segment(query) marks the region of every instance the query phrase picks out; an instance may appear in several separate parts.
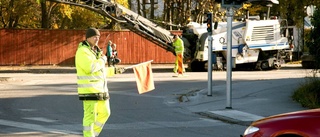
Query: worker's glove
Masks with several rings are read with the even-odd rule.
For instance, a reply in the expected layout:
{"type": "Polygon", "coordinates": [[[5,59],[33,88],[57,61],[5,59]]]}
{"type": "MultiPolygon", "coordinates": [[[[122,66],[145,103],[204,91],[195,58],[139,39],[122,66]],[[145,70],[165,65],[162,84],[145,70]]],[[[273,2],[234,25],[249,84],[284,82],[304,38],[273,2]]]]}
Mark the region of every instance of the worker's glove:
{"type": "Polygon", "coordinates": [[[98,46],[94,46],[95,49],[97,53],[95,54],[97,54],[97,58],[100,58],[103,54],[103,50],[101,50],[98,46]]]}
{"type": "Polygon", "coordinates": [[[102,50],[99,52],[97,52],[97,57],[100,58],[103,56],[103,51],[102,50]]]}
{"type": "Polygon", "coordinates": [[[101,52],[101,48],[100,50],[99,46],[96,45],[94,48],[95,48],[97,52],[101,52]]]}

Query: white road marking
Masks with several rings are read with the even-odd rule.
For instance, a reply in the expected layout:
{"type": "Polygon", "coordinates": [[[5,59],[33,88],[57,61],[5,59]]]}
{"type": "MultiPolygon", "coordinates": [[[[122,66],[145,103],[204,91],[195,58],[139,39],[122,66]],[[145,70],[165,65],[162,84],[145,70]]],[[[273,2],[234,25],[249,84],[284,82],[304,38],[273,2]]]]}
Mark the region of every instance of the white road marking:
{"type": "Polygon", "coordinates": [[[44,126],[33,124],[26,123],[20,122],[11,121],[7,120],[0,119],[0,125],[2,125],[14,127],[20,128],[33,130],[37,131],[48,132],[46,133],[62,134],[82,134],[78,132],[69,131],[65,130],[61,130],[49,128],[44,127],[44,126]]]}
{"type": "Polygon", "coordinates": [[[50,123],[52,122],[56,122],[58,120],[54,120],[41,117],[25,117],[27,118],[22,118],[24,119],[38,121],[50,123]]]}
{"type": "Polygon", "coordinates": [[[36,109],[19,109],[17,110],[29,112],[36,111],[36,109]]]}
{"type": "MultiPolygon", "coordinates": [[[[222,122],[217,120],[207,119],[200,118],[199,120],[187,121],[172,122],[170,121],[157,121],[135,122],[131,123],[111,124],[107,123],[104,127],[104,129],[113,130],[129,130],[152,129],[157,128],[186,127],[204,127],[217,126],[226,124],[222,122]]],[[[28,129],[32,131],[39,131],[43,132],[56,134],[73,135],[80,135],[82,134],[81,129],[82,131],[82,124],[69,124],[49,125],[45,127],[45,126],[34,124],[19,122],[0,119],[0,125],[8,126],[13,127],[25,129],[28,129]]]]}

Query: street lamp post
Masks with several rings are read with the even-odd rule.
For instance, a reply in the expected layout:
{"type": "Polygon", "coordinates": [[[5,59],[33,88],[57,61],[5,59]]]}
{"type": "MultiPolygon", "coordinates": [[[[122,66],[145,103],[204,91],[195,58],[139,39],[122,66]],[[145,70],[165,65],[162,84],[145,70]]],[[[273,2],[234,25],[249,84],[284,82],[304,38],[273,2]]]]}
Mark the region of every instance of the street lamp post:
{"type": "Polygon", "coordinates": [[[228,109],[232,109],[232,100],[231,102],[232,94],[232,25],[233,15],[233,11],[232,7],[229,7],[227,11],[227,77],[226,86],[227,84],[226,91],[226,95],[227,99],[226,108],[228,109]]]}

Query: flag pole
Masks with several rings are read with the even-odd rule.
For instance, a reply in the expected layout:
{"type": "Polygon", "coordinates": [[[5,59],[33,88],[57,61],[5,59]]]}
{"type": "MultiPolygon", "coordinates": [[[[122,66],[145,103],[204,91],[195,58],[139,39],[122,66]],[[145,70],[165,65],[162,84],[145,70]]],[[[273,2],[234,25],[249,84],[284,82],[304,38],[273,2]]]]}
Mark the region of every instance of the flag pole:
{"type": "Polygon", "coordinates": [[[151,60],[144,62],[134,65],[126,67],[124,67],[124,69],[128,69],[136,67],[140,65],[142,65],[153,61],[154,60],[151,60]]]}

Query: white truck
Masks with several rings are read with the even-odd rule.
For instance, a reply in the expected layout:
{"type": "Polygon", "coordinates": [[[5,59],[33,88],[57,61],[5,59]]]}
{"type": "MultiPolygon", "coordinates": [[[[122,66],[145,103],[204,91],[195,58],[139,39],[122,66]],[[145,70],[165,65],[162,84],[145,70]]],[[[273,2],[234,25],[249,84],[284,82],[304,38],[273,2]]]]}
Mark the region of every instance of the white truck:
{"type": "MultiPolygon", "coordinates": [[[[284,24],[279,20],[251,20],[249,19],[243,22],[233,22],[232,41],[232,55],[235,68],[242,67],[256,69],[261,69],[280,68],[283,61],[283,51],[289,48],[288,40],[285,34],[286,27],[279,24],[284,24]]],[[[89,9],[120,23],[125,27],[145,38],[168,51],[174,53],[174,49],[172,45],[172,35],[169,30],[165,29],[145,18],[119,4],[111,2],[108,0],[48,0],[50,1],[79,6],[89,9]]],[[[207,69],[208,53],[208,34],[206,30],[206,25],[192,22],[188,24],[188,28],[183,31],[182,38],[185,44],[185,50],[184,59],[189,65],[189,69],[192,71],[199,71],[207,69]]],[[[215,69],[225,69],[226,60],[226,45],[227,39],[226,22],[222,22],[217,25],[218,26],[213,32],[213,55],[215,55],[213,59],[216,64],[213,64],[215,69]]]]}
{"type": "MultiPolygon", "coordinates": [[[[232,22],[232,61],[235,68],[241,67],[242,68],[249,68],[254,69],[265,70],[275,68],[277,69],[280,68],[282,63],[284,63],[285,51],[290,48],[287,36],[288,32],[285,26],[281,26],[281,20],[251,20],[247,20],[242,22],[232,22]]],[[[190,52],[194,51],[194,55],[191,62],[189,67],[193,70],[198,70],[202,68],[206,68],[207,64],[208,56],[209,52],[208,51],[208,37],[207,28],[206,24],[200,24],[192,22],[187,25],[191,31],[187,31],[183,35],[189,38],[191,34],[198,38],[196,43],[196,47],[192,50],[187,50],[190,52]]],[[[217,28],[212,31],[213,42],[212,44],[214,68],[217,69],[223,69],[225,68],[227,53],[227,25],[226,21],[221,23],[218,23],[217,28]]]]}

